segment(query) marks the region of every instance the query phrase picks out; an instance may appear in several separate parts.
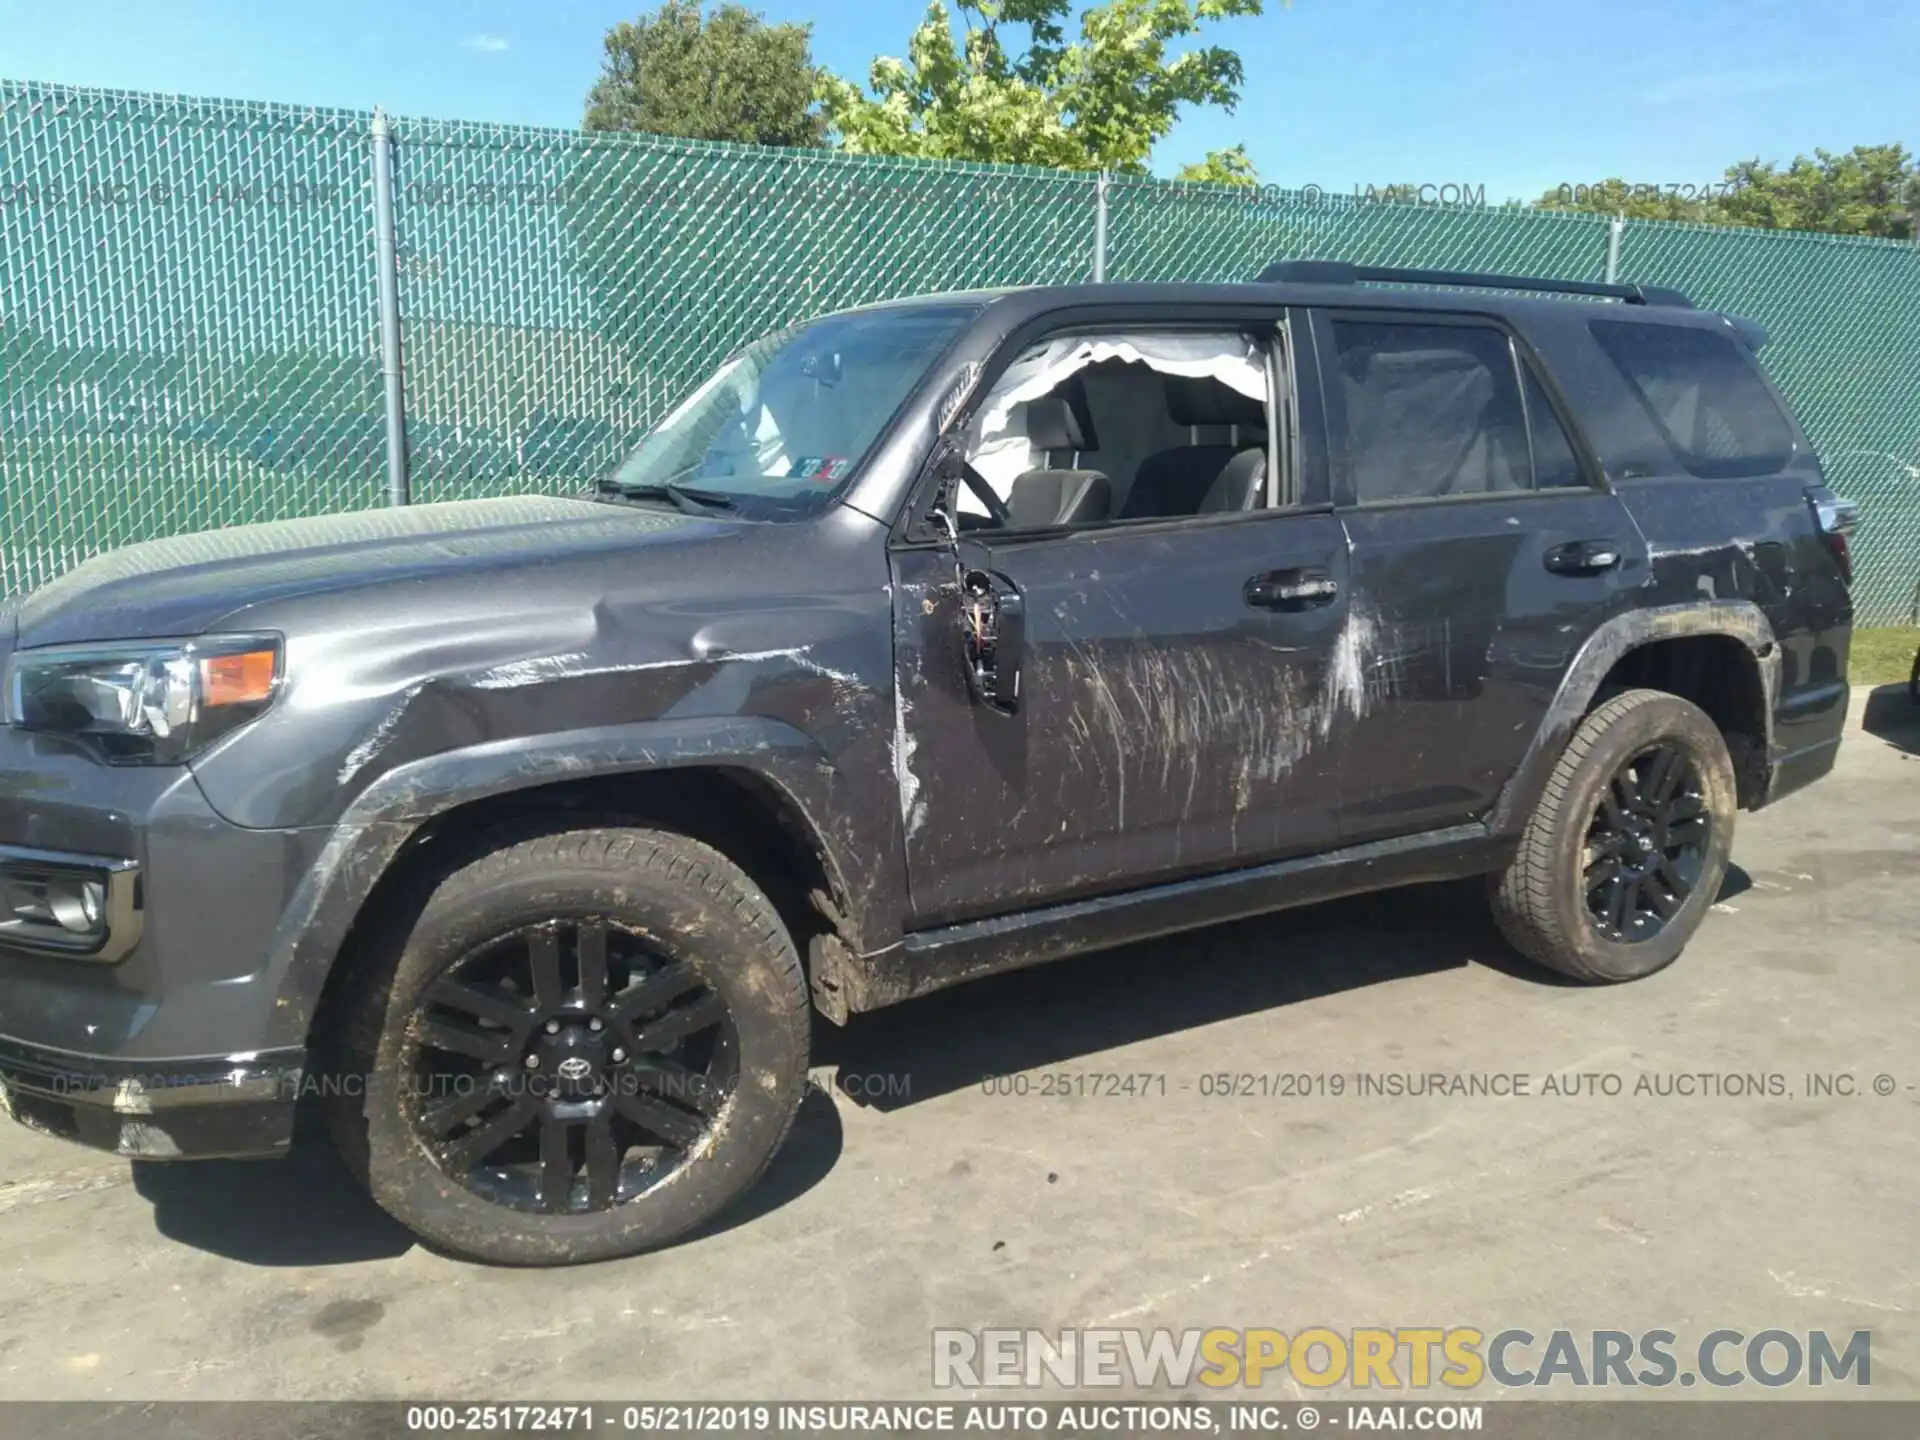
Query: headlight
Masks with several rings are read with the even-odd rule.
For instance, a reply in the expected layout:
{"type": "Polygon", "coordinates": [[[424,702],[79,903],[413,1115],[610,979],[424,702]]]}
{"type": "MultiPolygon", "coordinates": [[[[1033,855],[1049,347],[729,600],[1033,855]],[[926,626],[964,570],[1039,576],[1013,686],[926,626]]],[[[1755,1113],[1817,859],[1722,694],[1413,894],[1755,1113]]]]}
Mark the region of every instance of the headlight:
{"type": "Polygon", "coordinates": [[[107,644],[15,652],[8,660],[4,686],[6,722],[21,728],[87,737],[114,763],[179,763],[227,732],[259,715],[271,704],[281,676],[281,645],[276,636],[246,635],[147,645],[107,644]]]}

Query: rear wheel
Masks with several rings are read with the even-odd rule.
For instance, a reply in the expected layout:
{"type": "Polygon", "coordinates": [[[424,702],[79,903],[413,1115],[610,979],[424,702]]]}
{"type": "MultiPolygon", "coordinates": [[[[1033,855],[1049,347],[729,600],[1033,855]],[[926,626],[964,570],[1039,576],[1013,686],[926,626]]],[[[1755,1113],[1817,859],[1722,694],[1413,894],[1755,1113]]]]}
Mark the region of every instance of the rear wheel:
{"type": "Polygon", "coordinates": [[[748,877],[718,852],[680,835],[637,829],[585,829],[518,838],[452,871],[432,889],[410,930],[364,984],[345,1025],[345,1074],[365,1076],[364,1099],[336,1113],[343,1150],[364,1174],[376,1201],[428,1241],[475,1258],[509,1263],[560,1264],[626,1255],[668,1242],[708,1220],[753,1184],[786,1136],[805,1089],[809,1014],[799,958],[772,906],[748,877]]]}
{"type": "Polygon", "coordinates": [[[1732,764],[1723,738],[1711,719],[1691,702],[1663,692],[1633,689],[1604,702],[1583,720],[1566,748],[1525,831],[1514,861],[1490,886],[1493,912],[1507,939],[1529,959],[1590,983],[1620,981],[1651,974],[1676,958],[1713,904],[1725,875],[1737,802],[1732,764]]]}

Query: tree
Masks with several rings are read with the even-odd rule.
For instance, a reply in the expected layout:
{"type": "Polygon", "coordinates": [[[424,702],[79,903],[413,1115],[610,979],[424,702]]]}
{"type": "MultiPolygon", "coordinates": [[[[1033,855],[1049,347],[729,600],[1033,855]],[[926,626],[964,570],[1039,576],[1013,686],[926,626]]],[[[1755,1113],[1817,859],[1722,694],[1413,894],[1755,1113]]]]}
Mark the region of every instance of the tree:
{"type": "Polygon", "coordinates": [[[1920,208],[1920,170],[1901,144],[1856,147],[1842,155],[1816,149],[1813,160],[1800,155],[1783,171],[1753,159],[1728,169],[1729,193],[1716,204],[1724,223],[1902,239],[1913,237],[1915,211],[1920,208]]]}
{"type": "Polygon", "coordinates": [[[1237,145],[1230,149],[1211,151],[1201,161],[1182,166],[1174,178],[1180,181],[1250,187],[1258,184],[1257,172],[1243,145],[1237,145]]]}
{"type": "Polygon", "coordinates": [[[1233,111],[1244,72],[1238,54],[1219,46],[1201,46],[1169,58],[1168,49],[1222,18],[1260,15],[1263,0],[1110,0],[1080,15],[1080,38],[1069,43],[1064,36],[1071,0],[955,0],[964,31],[957,39],[944,0],[933,0],[903,59],[881,55],[871,65],[868,93],[842,78],[823,76],[818,94],[841,146],[856,152],[1145,173],[1153,145],[1171,131],[1183,105],[1215,105],[1233,111]],[[1026,44],[1010,48],[1005,27],[1023,27],[1026,44]]]}
{"type": "Polygon", "coordinates": [[[700,0],[666,0],[659,10],[613,26],[605,36],[602,72],[588,96],[585,124],[588,130],[628,131],[789,147],[817,146],[823,143],[825,124],[813,101],[821,73],[811,59],[809,24],[772,24],[737,3],[725,3],[704,17],[700,0]]]}
{"type": "Polygon", "coordinates": [[[1594,187],[1561,187],[1542,196],[1536,208],[1584,211],[1639,219],[1682,220],[1737,227],[1803,230],[1904,239],[1913,237],[1915,212],[1920,209],[1920,168],[1901,144],[1858,146],[1843,155],[1816,149],[1813,158],[1798,156],[1784,170],[1753,158],[1728,168],[1721,183],[1701,188],[1636,185],[1614,178],[1594,187]]]}

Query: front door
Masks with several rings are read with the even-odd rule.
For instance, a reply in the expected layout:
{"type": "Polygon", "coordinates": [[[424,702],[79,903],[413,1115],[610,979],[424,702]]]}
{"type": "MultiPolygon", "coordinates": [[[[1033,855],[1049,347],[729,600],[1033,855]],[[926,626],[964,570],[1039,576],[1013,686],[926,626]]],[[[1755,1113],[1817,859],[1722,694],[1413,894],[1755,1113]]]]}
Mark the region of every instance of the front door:
{"type": "Polygon", "coordinates": [[[1334,515],[1265,511],[962,541],[962,554],[1017,594],[1025,617],[1018,698],[1010,712],[982,700],[969,683],[952,554],[939,547],[901,548],[894,554],[897,710],[895,754],[916,925],[994,914],[1332,846],[1337,842],[1339,678],[1331,662],[1346,614],[1346,543],[1334,515]]]}

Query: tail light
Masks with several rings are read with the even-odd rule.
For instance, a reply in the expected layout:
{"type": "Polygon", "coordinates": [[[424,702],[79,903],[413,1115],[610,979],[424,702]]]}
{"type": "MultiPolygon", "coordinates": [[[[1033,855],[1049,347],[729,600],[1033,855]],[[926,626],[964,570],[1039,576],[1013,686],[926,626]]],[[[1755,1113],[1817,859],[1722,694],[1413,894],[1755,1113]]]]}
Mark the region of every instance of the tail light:
{"type": "Polygon", "coordinates": [[[1853,577],[1853,566],[1850,548],[1850,537],[1858,526],[1861,512],[1857,503],[1840,497],[1823,487],[1809,488],[1808,497],[1821,538],[1835,559],[1844,581],[1850,585],[1853,577]]]}

